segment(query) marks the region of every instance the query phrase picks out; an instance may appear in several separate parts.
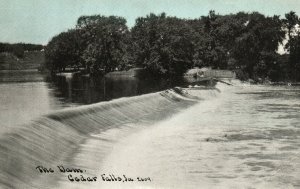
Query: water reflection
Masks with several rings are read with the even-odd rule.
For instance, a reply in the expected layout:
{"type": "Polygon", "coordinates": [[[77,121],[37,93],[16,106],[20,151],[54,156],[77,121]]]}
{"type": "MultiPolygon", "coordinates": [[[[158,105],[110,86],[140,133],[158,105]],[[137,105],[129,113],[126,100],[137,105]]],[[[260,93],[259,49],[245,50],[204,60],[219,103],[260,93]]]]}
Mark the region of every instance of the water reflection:
{"type": "Polygon", "coordinates": [[[69,102],[88,104],[109,100],[122,97],[134,96],[148,93],[153,92],[159,91],[177,86],[186,86],[189,84],[183,80],[179,78],[165,79],[159,79],[155,78],[147,79],[143,79],[136,77],[121,76],[117,77],[98,77],[94,78],[82,75],[74,74],[73,73],[71,78],[70,75],[66,76],[65,74],[55,77],[53,80],[58,89],[63,97],[69,102]]]}
{"type": "Polygon", "coordinates": [[[36,70],[32,69],[33,70],[0,70],[0,83],[7,82],[41,82],[45,80],[46,80],[46,75],[41,73],[36,70]]]}
{"type": "Polygon", "coordinates": [[[17,70],[4,71],[0,71],[0,121],[0,136],[17,128],[22,127],[27,123],[45,114],[68,107],[72,107],[84,104],[88,104],[129,96],[133,96],[162,90],[171,87],[183,85],[183,82],[177,79],[155,79],[141,79],[134,77],[124,77],[105,78],[101,77],[97,78],[92,78],[87,76],[74,73],[63,73],[56,77],[50,77],[49,75],[40,73],[36,70],[17,70]]]}

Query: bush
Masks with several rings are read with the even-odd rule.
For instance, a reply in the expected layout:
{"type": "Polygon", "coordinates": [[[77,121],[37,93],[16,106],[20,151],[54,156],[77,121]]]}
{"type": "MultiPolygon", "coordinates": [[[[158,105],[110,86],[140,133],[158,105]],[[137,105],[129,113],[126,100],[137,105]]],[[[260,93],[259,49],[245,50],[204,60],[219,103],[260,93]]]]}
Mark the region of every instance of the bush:
{"type": "Polygon", "coordinates": [[[249,74],[241,69],[237,69],[235,70],[236,76],[236,78],[242,80],[240,81],[245,81],[249,79],[249,74]]]}

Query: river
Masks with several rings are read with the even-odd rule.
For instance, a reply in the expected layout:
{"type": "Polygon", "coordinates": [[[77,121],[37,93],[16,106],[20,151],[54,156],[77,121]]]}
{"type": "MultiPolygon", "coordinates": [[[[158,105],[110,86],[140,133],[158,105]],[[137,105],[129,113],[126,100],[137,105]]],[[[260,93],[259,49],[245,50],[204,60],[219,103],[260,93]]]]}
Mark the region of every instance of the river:
{"type": "Polygon", "coordinates": [[[1,161],[0,188],[300,188],[300,153],[300,88],[292,86],[276,86],[246,85],[236,82],[232,87],[217,83],[217,90],[188,88],[177,91],[154,92],[167,88],[165,84],[159,87],[131,80],[131,85],[127,81],[114,83],[103,90],[96,82],[71,86],[63,82],[59,84],[38,79],[38,81],[16,82],[2,82],[0,86],[1,114],[1,161]],[[60,165],[79,168],[85,171],[84,176],[97,176],[97,182],[70,182],[66,174],[39,175],[34,167],[39,165],[53,167],[60,165]],[[125,175],[136,180],[133,182],[111,182],[102,180],[102,174],[118,176],[125,175]],[[151,181],[138,182],[136,177],[150,178],[151,181]],[[110,102],[94,103],[112,99],[117,99],[110,102]],[[120,99],[123,96],[135,96],[120,99]]]}

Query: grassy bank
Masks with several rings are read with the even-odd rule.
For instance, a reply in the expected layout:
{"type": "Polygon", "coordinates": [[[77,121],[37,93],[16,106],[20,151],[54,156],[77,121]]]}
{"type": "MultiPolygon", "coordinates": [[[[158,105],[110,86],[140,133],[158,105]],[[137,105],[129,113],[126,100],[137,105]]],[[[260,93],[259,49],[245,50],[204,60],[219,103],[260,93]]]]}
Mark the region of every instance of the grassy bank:
{"type": "Polygon", "coordinates": [[[20,58],[11,53],[7,53],[7,52],[0,53],[0,70],[26,70],[39,69],[43,67],[44,67],[45,61],[45,56],[43,51],[27,51],[29,52],[24,52],[24,57],[20,58]]]}

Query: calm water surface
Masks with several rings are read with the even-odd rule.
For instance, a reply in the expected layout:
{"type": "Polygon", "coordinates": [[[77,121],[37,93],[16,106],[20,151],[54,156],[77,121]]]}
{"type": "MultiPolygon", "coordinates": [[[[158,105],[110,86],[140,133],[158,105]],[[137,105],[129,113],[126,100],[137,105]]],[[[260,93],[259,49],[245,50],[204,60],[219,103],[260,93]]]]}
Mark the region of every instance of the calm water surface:
{"type": "Polygon", "coordinates": [[[2,71],[0,74],[0,100],[1,104],[0,109],[0,128],[0,135],[7,132],[10,132],[17,128],[42,115],[61,108],[72,106],[76,105],[76,103],[68,103],[56,86],[48,82],[45,82],[45,76],[35,71],[2,71]]]}
{"type": "Polygon", "coordinates": [[[29,70],[19,71],[0,71],[0,121],[0,135],[11,131],[40,116],[63,108],[99,102],[127,96],[133,96],[158,91],[181,84],[183,82],[174,82],[162,80],[158,81],[148,80],[140,80],[132,77],[128,78],[105,79],[101,78],[92,79],[85,77],[80,78],[76,77],[71,78],[61,77],[54,79],[50,79],[44,75],[34,70],[29,70]]]}

